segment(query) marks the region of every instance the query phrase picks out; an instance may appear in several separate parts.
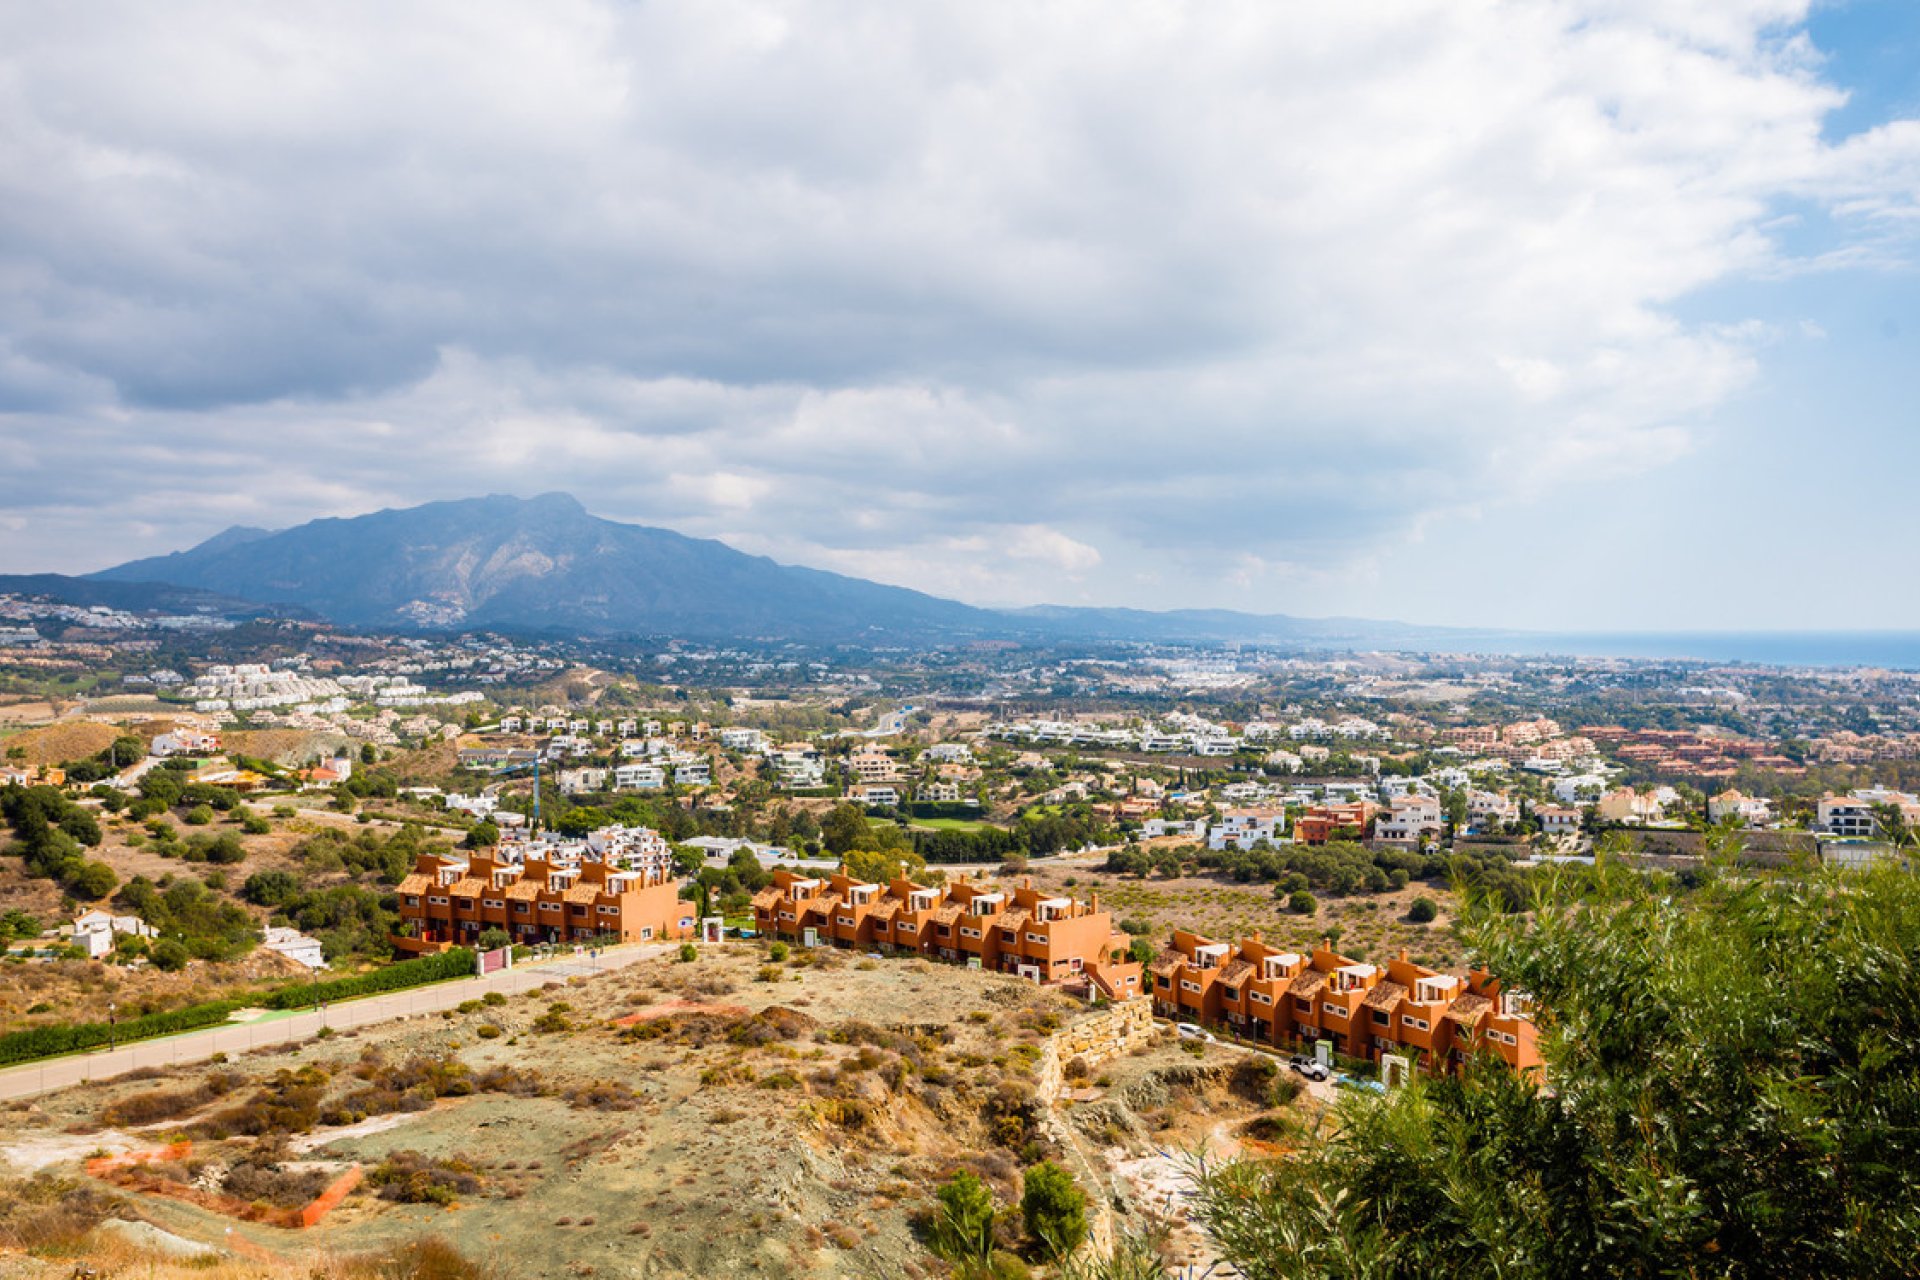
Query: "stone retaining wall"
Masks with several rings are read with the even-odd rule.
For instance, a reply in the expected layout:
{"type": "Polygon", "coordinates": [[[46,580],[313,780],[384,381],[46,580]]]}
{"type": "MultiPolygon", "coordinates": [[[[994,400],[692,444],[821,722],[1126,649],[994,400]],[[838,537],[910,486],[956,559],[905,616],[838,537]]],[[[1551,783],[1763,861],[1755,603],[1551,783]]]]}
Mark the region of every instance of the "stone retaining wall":
{"type": "Polygon", "coordinates": [[[1111,1254],[1115,1239],[1114,1192],[1096,1163],[1087,1155],[1076,1132],[1056,1114],[1055,1107],[1065,1089],[1066,1065],[1079,1058],[1090,1071],[1161,1034],[1153,1020],[1150,1001],[1143,996],[1114,1004],[1072,1022],[1049,1037],[1035,1066],[1035,1093],[1046,1107],[1043,1128],[1050,1140],[1064,1152],[1067,1165],[1088,1197],[1089,1245],[1100,1258],[1111,1254]]]}

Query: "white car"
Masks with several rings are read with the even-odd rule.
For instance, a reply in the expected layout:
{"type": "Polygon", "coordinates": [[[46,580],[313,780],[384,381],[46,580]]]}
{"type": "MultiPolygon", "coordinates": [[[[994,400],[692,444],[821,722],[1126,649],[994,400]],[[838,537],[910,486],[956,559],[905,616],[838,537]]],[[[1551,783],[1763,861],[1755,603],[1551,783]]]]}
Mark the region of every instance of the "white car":
{"type": "Polygon", "coordinates": [[[1182,1022],[1175,1025],[1179,1038],[1207,1043],[1216,1043],[1216,1037],[1196,1024],[1182,1022]]]}

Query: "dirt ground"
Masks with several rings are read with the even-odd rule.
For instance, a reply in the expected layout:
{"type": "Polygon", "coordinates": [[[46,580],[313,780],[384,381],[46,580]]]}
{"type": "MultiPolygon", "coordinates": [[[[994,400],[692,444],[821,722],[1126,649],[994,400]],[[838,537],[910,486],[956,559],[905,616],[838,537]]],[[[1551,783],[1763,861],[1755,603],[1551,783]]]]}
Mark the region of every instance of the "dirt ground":
{"type": "Polygon", "coordinates": [[[1117,922],[1136,921],[1147,924],[1156,943],[1177,927],[1230,941],[1259,931],[1267,941],[1308,950],[1335,928],[1339,931],[1338,949],[1356,958],[1377,961],[1406,950],[1412,960],[1440,969],[1457,967],[1463,954],[1449,926],[1458,901],[1448,887],[1416,882],[1397,892],[1339,898],[1320,896],[1314,916],[1304,916],[1287,911],[1265,884],[1240,884],[1210,877],[1140,878],[1100,872],[1097,859],[1089,863],[1037,862],[1029,869],[1036,886],[1083,897],[1096,893],[1117,922]],[[1430,897],[1440,909],[1436,920],[1423,926],[1405,919],[1414,897],[1430,897]]]}
{"type": "MultiPolygon", "coordinates": [[[[386,1064],[453,1056],[477,1074],[498,1066],[539,1074],[537,1096],[480,1091],[414,1111],[291,1135],[303,1160],[360,1162],[373,1171],[397,1151],[472,1167],[481,1186],[449,1206],[392,1203],[365,1187],[313,1230],[297,1232],[230,1220],[192,1204],[144,1193],[131,1196],[138,1215],[189,1240],[222,1241],[228,1232],[283,1258],[373,1248],[431,1233],[512,1275],[894,1277],[944,1274],[915,1237],[911,1218],[931,1204],[931,1188],[958,1167],[973,1167],[1010,1203],[1024,1164],[1049,1153],[1032,1094],[1032,1062],[1047,1031],[1081,1011],[1073,999],[1020,981],[912,959],[875,960],[844,952],[799,953],[777,966],[755,944],[728,943],[685,965],[669,957],[461,1013],[402,1022],[216,1066],[178,1069],[157,1080],[80,1086],[0,1114],[0,1159],[66,1173],[81,1155],[153,1141],[193,1124],[192,1114],[139,1130],[107,1123],[101,1109],[143,1091],[186,1089],[219,1070],[240,1070],[255,1084],[280,1067],[321,1066],[337,1091],[370,1049],[386,1064]]],[[[1123,1118],[1121,1147],[1145,1155],[1169,1131],[1123,1118]]],[[[1136,1081],[1154,1065],[1146,1056],[1116,1068],[1115,1081],[1136,1081]]],[[[1090,1081],[1078,1096],[1099,1100],[1109,1089],[1090,1081]]],[[[1166,1065],[1184,1069],[1194,1060],[1172,1049],[1166,1065]]]]}

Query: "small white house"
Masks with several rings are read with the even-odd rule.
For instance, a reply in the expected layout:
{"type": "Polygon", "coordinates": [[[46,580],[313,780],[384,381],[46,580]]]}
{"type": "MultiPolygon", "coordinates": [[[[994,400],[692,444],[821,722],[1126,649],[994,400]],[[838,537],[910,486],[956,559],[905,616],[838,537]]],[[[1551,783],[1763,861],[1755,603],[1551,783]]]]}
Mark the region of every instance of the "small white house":
{"type": "Polygon", "coordinates": [[[72,930],[74,944],[84,948],[89,958],[100,958],[112,950],[118,936],[156,937],[158,932],[152,926],[135,916],[114,916],[101,910],[91,910],[74,919],[72,930]]]}
{"type": "Polygon", "coordinates": [[[278,952],[309,969],[322,969],[329,968],[322,955],[322,944],[318,939],[302,934],[296,929],[279,926],[270,926],[266,929],[263,945],[266,949],[278,952]]]}

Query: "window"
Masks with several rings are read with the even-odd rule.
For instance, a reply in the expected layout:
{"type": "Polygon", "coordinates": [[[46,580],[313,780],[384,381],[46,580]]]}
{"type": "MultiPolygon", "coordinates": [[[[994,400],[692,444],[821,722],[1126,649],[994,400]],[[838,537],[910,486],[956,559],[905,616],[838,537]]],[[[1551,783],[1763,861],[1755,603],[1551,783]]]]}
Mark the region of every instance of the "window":
{"type": "Polygon", "coordinates": [[[1046,945],[1048,940],[1044,935],[1028,932],[1026,935],[1026,940],[1029,944],[1036,945],[1046,945]]]}
{"type": "Polygon", "coordinates": [[[448,897],[438,896],[429,896],[429,903],[433,905],[439,905],[443,906],[448,905],[449,901],[448,897]]]}
{"type": "Polygon", "coordinates": [[[643,927],[640,933],[641,940],[651,940],[654,930],[650,927],[643,927]]]}
{"type": "Polygon", "coordinates": [[[1296,999],[1295,1004],[1298,1012],[1311,1014],[1313,1010],[1313,1004],[1311,1000],[1307,999],[1296,999]]]}
{"type": "Polygon", "coordinates": [[[1322,1011],[1326,1016],[1343,1019],[1347,1017],[1347,1013],[1341,1006],[1328,1002],[1323,1002],[1322,1011]]]}
{"type": "Polygon", "coordinates": [[[1237,987],[1226,987],[1224,990],[1224,998],[1229,1001],[1238,1001],[1240,998],[1240,989],[1237,987]]]}
{"type": "Polygon", "coordinates": [[[529,913],[529,905],[524,902],[516,902],[513,907],[514,913],[524,915],[529,913]]]}
{"type": "Polygon", "coordinates": [[[503,908],[505,904],[503,899],[483,899],[483,905],[489,909],[499,909],[503,908]]]}
{"type": "Polygon", "coordinates": [[[420,897],[417,895],[408,895],[406,898],[406,905],[416,907],[420,905],[420,897]]]}
{"type": "Polygon", "coordinates": [[[1265,1005],[1271,1005],[1272,1001],[1271,997],[1259,991],[1252,991],[1251,998],[1254,1003],[1265,1005]]]}
{"type": "Polygon", "coordinates": [[[1430,1025],[1427,1020],[1413,1017],[1409,1015],[1402,1015],[1402,1022],[1404,1026],[1409,1026],[1424,1032],[1430,1030],[1430,1025]]]}
{"type": "Polygon", "coordinates": [[[1155,981],[1157,986],[1162,989],[1167,989],[1170,985],[1169,979],[1164,975],[1155,975],[1155,981]]]}
{"type": "Polygon", "coordinates": [[[854,918],[849,916],[840,916],[835,919],[840,926],[850,928],[854,926],[855,922],[854,918]]]}
{"type": "Polygon", "coordinates": [[[1391,1016],[1386,1012],[1379,1010],[1374,1010],[1372,1014],[1372,1019],[1375,1025],[1388,1028],[1391,1024],[1391,1016]]]}
{"type": "Polygon", "coordinates": [[[1202,990],[1200,984],[1187,980],[1183,979],[1181,983],[1182,990],[1195,994],[1200,994],[1202,990]]]}
{"type": "Polygon", "coordinates": [[[963,937],[971,939],[980,939],[982,936],[981,931],[976,929],[963,927],[961,931],[963,937]]]}

